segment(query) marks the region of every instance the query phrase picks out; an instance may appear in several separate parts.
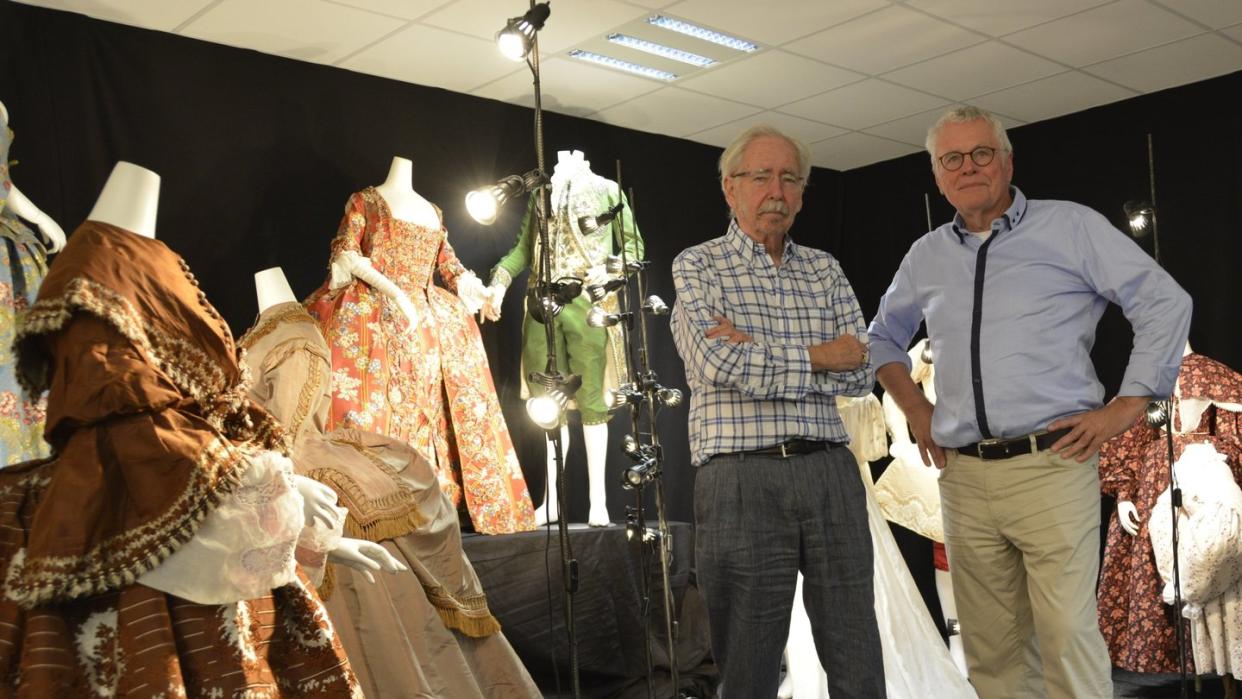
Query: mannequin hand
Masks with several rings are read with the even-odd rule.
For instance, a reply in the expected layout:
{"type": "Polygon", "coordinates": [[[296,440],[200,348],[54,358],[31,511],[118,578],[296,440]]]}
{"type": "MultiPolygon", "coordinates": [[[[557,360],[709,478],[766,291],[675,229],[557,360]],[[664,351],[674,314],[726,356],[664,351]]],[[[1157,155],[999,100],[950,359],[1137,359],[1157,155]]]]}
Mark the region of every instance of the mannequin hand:
{"type": "Polygon", "coordinates": [[[420,322],[420,313],[406,294],[402,293],[395,297],[396,304],[408,321],[409,329],[413,330],[419,326],[420,322]]]}
{"type": "Polygon", "coordinates": [[[340,516],[335,507],[337,500],[337,495],[331,488],[310,478],[296,474],[292,474],[291,478],[296,488],[303,498],[303,510],[306,524],[311,525],[316,519],[325,527],[329,529],[336,529],[340,524],[340,516]]]}
{"type": "Polygon", "coordinates": [[[47,249],[49,253],[56,253],[62,250],[66,243],[66,236],[62,229],[53,221],[49,218],[45,218],[38,226],[40,232],[49,243],[47,249]]]}
{"type": "Polygon", "coordinates": [[[375,581],[371,571],[397,572],[409,570],[406,566],[394,557],[381,545],[361,539],[342,538],[337,547],[327,555],[330,562],[342,564],[361,572],[369,582],[374,583],[375,581]]]}
{"type": "Polygon", "coordinates": [[[737,329],[729,319],[722,315],[717,314],[712,317],[717,321],[717,325],[705,331],[705,335],[708,339],[723,338],[726,342],[735,343],[753,342],[752,336],[744,332],[737,329]]]}
{"type": "Polygon", "coordinates": [[[1119,501],[1117,504],[1117,513],[1120,526],[1127,533],[1132,536],[1137,534],[1140,524],[1136,507],[1131,501],[1119,501]]]}
{"type": "Polygon", "coordinates": [[[866,345],[853,335],[846,334],[828,342],[810,346],[811,363],[814,370],[824,370],[837,372],[852,371],[866,366],[868,355],[868,349],[866,345]]]}
{"type": "Polygon", "coordinates": [[[485,299],[480,311],[480,315],[483,320],[498,321],[501,316],[501,307],[506,288],[503,286],[494,284],[485,289],[485,299]]]}
{"type": "Polygon", "coordinates": [[[1147,397],[1119,396],[1101,408],[1059,419],[1047,425],[1048,432],[1071,426],[1071,431],[1052,445],[1051,449],[1063,458],[1084,462],[1097,453],[1104,442],[1129,428],[1151,400],[1147,397]]]}

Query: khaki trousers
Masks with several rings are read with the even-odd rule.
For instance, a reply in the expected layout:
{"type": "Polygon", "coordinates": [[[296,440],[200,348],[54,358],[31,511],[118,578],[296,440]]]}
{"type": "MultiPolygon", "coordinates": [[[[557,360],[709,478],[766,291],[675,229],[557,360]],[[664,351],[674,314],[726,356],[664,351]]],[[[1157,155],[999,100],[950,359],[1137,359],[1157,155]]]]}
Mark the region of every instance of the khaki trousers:
{"type": "Polygon", "coordinates": [[[1100,496],[1097,457],[1080,464],[1047,451],[1000,460],[986,461],[948,450],[947,465],[939,480],[950,569],[970,678],[981,699],[1042,697],[1076,699],[1113,698],[1110,658],[1098,627],[1096,589],[1099,565],[1100,496]]]}

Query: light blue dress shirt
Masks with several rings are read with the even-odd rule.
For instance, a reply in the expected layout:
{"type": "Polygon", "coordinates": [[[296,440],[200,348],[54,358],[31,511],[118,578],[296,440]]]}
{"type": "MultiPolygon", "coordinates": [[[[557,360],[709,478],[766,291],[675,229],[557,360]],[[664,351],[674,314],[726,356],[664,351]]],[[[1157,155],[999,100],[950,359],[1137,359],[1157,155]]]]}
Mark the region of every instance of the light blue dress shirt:
{"type": "MultiPolygon", "coordinates": [[[[1192,305],[1189,295],[1134,242],[1091,208],[1065,201],[1029,200],[1013,186],[1013,204],[991,224],[979,313],[979,379],[985,420],[993,437],[1010,438],[1041,430],[1058,418],[1101,407],[1104,394],[1090,357],[1098,322],[1109,301],[1119,305],[1134,329],[1134,344],[1118,395],[1167,397],[1173,389],[1189,329],[1192,305]]],[[[959,447],[986,438],[977,417],[972,371],[971,340],[978,252],[985,241],[967,232],[960,216],[916,240],[902,262],[869,328],[871,359],[875,368],[896,361],[910,368],[906,348],[924,320],[935,365],[936,404],[932,425],[932,437],[941,447],[959,447]]]]}

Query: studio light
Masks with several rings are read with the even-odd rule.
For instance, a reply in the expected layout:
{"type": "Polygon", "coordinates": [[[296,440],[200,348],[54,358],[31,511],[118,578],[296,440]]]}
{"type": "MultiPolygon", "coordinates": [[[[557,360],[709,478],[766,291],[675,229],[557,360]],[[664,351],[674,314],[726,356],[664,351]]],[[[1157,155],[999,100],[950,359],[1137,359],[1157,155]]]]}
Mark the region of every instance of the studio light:
{"type": "Polygon", "coordinates": [[[582,280],[576,277],[562,277],[548,284],[537,283],[532,286],[528,294],[527,310],[538,323],[545,324],[550,319],[555,318],[564,308],[581,294],[583,286],[582,280]]]}
{"type": "Polygon", "coordinates": [[[588,326],[598,328],[605,328],[617,325],[623,321],[630,314],[610,313],[599,306],[593,306],[587,316],[587,322],[588,326]]]}
{"type": "Polygon", "coordinates": [[[497,46],[503,55],[513,61],[521,61],[526,59],[532,49],[536,32],[542,29],[550,14],[550,7],[546,1],[535,5],[522,16],[509,19],[504,28],[496,34],[497,46]]]}
{"type": "Polygon", "coordinates": [[[656,478],[660,472],[659,467],[657,462],[652,456],[630,466],[623,474],[623,487],[627,489],[634,489],[642,487],[656,478]]]}
{"type": "Polygon", "coordinates": [[[657,390],[656,395],[658,402],[664,407],[675,407],[681,404],[683,399],[683,394],[679,389],[667,387],[662,387],[657,390]]]}
{"type": "MultiPolygon", "coordinates": [[[[639,390],[636,384],[632,383],[625,383],[608,392],[610,404],[609,405],[610,410],[616,410],[629,405],[638,403],[642,401],[643,395],[639,390]]],[[[631,451],[624,444],[623,447],[628,454],[631,451]]],[[[634,439],[631,435],[626,439],[634,439]]]]}
{"type": "Polygon", "coordinates": [[[608,274],[615,275],[621,274],[626,270],[622,258],[618,255],[609,255],[606,259],[606,270],[608,274]]]}
{"type": "Polygon", "coordinates": [[[594,303],[598,303],[604,299],[607,295],[625,286],[626,281],[621,278],[616,279],[611,279],[602,284],[592,285],[588,286],[586,290],[590,299],[594,303]]]}
{"type": "Polygon", "coordinates": [[[567,375],[532,372],[528,377],[530,383],[543,386],[546,392],[541,395],[531,397],[526,404],[528,415],[535,424],[545,430],[555,430],[561,423],[569,401],[581,386],[581,376],[574,374],[567,375]]]}
{"type": "Polygon", "coordinates": [[[625,453],[631,455],[637,453],[639,449],[639,444],[636,438],[631,434],[627,434],[623,439],[622,448],[625,453]]]}
{"type": "Polygon", "coordinates": [[[538,168],[522,175],[511,175],[503,178],[494,184],[474,190],[468,193],[465,201],[468,212],[477,222],[486,225],[494,223],[500,210],[508,201],[526,194],[550,182],[549,177],[538,168]]]}
{"type": "Polygon", "coordinates": [[[593,216],[582,216],[578,218],[578,225],[579,229],[583,234],[587,235],[591,234],[608,225],[615,219],[624,205],[620,202],[601,214],[593,216]]]}
{"type": "Polygon", "coordinates": [[[1138,238],[1150,233],[1155,212],[1151,205],[1143,201],[1127,201],[1123,206],[1132,236],[1138,238]]]}
{"type": "Polygon", "coordinates": [[[668,315],[670,311],[666,303],[659,297],[655,295],[649,295],[642,308],[652,315],[659,316],[668,315]]]}
{"type": "Polygon", "coordinates": [[[1164,401],[1154,401],[1149,403],[1146,409],[1145,414],[1146,421],[1149,426],[1155,428],[1163,427],[1166,423],[1168,419],[1168,410],[1164,401]]]}

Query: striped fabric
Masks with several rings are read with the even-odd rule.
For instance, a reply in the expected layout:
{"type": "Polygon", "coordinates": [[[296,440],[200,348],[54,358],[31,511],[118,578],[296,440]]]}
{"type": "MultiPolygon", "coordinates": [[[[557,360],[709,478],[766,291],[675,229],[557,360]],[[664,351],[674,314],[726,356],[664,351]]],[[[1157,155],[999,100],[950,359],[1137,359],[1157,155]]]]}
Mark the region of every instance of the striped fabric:
{"type": "Polygon", "coordinates": [[[811,371],[808,347],[849,333],[866,342],[866,325],[855,296],[837,261],[829,253],[795,244],[786,237],[781,266],[776,266],[762,246],[746,236],[733,219],[725,236],[688,248],[674,260],[673,273],[677,297],[671,320],[674,341],[685,364],[691,395],[689,428],[692,462],[700,466],[713,455],[763,448],[796,438],[845,442],[849,440],[835,405],[836,395],[859,396],[870,392],[875,381],[872,365],[847,372],[811,371]],[[723,315],[754,341],[740,344],[705,338],[705,331],[716,325],[715,315],[723,315]]]}

